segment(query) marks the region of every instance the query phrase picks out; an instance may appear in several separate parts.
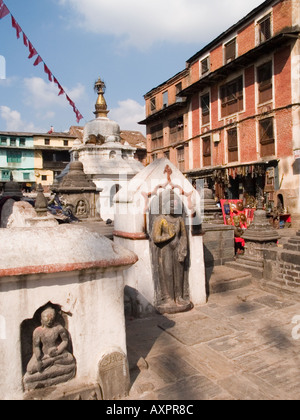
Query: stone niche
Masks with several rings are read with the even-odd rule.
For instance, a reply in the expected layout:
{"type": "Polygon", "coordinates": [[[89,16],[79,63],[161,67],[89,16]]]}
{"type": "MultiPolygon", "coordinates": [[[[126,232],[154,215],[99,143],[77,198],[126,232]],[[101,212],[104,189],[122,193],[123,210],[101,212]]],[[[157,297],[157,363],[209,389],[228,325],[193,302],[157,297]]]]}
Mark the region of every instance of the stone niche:
{"type": "MultiPolygon", "coordinates": [[[[142,316],[153,311],[158,311],[162,313],[172,313],[191,309],[195,305],[206,304],[205,275],[202,229],[202,208],[201,197],[191,184],[175,166],[167,159],[158,159],[138,174],[130,181],[127,190],[123,189],[117,194],[115,201],[115,221],[114,242],[131,250],[138,255],[139,260],[133,269],[129,269],[126,274],[127,303],[134,307],[134,314],[142,316]],[[173,218],[172,212],[160,212],[165,196],[174,197],[180,209],[173,218]],[[177,274],[181,282],[171,292],[168,285],[173,281],[170,277],[171,267],[175,264],[178,269],[177,274]],[[171,261],[176,254],[180,264],[171,261]],[[170,297],[176,302],[175,306],[168,303],[170,297]],[[166,260],[170,268],[163,264],[166,260]],[[181,289],[179,296],[175,290],[181,289]],[[174,247],[174,254],[172,257],[172,247],[174,247]],[[166,279],[161,282],[162,275],[166,279]],[[184,235],[185,241],[180,240],[184,235]],[[159,235],[154,235],[155,230],[159,235]]],[[[166,203],[172,207],[171,201],[167,199],[166,203]]]]}
{"type": "Polygon", "coordinates": [[[43,400],[112,398],[128,394],[130,381],[128,371],[124,369],[120,377],[120,365],[111,363],[110,374],[119,380],[118,390],[109,382],[109,378],[99,374],[99,364],[103,367],[103,356],[115,352],[122,354],[122,364],[126,367],[127,355],[124,308],[124,272],[138,260],[136,255],[106,238],[79,225],[61,225],[50,228],[22,228],[0,229],[0,317],[2,327],[0,333],[0,400],[39,399],[43,400]]]}

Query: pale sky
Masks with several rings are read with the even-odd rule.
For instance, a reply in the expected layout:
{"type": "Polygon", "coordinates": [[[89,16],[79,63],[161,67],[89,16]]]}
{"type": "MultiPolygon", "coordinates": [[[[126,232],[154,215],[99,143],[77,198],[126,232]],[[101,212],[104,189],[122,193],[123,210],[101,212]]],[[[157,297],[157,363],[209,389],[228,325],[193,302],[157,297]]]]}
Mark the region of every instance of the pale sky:
{"type": "MultiPolygon", "coordinates": [[[[96,96],[93,90],[93,83],[100,76],[106,82],[107,88],[105,97],[110,110],[109,117],[119,123],[122,130],[136,130],[144,132],[144,127],[136,123],[145,118],[144,94],[185,68],[185,61],[264,1],[257,0],[142,0],[3,0],[25,34],[70,98],[84,117],[79,124],[83,125],[94,117],[93,113],[96,96]]],[[[48,131],[52,124],[56,131],[67,131],[71,125],[77,125],[76,118],[72,108],[64,96],[58,96],[58,87],[49,81],[42,64],[33,67],[35,57],[28,60],[28,48],[24,46],[22,36],[17,40],[16,32],[11,23],[11,15],[0,20],[0,55],[6,59],[6,80],[0,80],[0,131],[48,131]]]]}

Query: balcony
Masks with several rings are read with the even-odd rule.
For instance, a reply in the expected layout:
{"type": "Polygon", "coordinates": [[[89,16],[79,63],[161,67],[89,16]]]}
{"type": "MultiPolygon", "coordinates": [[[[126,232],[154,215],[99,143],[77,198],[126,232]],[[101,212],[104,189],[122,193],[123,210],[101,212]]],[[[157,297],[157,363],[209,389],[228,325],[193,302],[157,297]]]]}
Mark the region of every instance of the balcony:
{"type": "Polygon", "coordinates": [[[44,161],[43,164],[43,168],[44,170],[61,171],[70,163],[69,161],[63,162],[48,161],[44,161]]]}

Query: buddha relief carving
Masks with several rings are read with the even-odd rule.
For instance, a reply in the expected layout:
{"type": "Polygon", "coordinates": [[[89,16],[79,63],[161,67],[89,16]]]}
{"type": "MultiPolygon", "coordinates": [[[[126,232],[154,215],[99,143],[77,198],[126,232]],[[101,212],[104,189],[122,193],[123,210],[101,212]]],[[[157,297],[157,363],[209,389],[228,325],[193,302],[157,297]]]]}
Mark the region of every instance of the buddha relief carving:
{"type": "Polygon", "coordinates": [[[57,308],[49,303],[42,311],[40,317],[40,325],[34,329],[32,337],[32,355],[26,367],[26,373],[23,380],[25,390],[30,390],[52,386],[69,381],[76,375],[76,362],[74,357],[70,350],[70,337],[67,329],[63,326],[58,317],[57,308]]]}

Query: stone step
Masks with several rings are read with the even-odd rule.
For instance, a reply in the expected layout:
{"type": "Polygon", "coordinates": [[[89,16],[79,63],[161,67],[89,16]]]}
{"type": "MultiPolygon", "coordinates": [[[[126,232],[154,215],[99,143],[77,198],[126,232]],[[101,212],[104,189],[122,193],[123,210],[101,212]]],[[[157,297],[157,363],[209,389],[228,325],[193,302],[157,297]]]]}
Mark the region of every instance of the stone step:
{"type": "Polygon", "coordinates": [[[300,244],[300,237],[292,237],[294,238],[290,238],[288,241],[288,243],[296,244],[300,244]]]}
{"type": "Polygon", "coordinates": [[[284,244],[283,247],[284,250],[288,250],[298,252],[300,252],[300,241],[299,244],[297,244],[289,242],[289,243],[284,244]]]}
{"type": "Polygon", "coordinates": [[[214,267],[213,271],[211,275],[207,277],[208,294],[222,293],[227,291],[234,290],[247,286],[251,283],[252,279],[251,275],[242,271],[233,269],[226,266],[217,266],[219,267],[214,267]]]}
{"type": "Polygon", "coordinates": [[[300,287],[299,290],[288,286],[284,284],[284,283],[274,279],[275,280],[269,281],[264,281],[260,283],[261,287],[265,290],[271,292],[275,292],[281,296],[290,296],[292,295],[294,300],[300,301],[300,287]]]}
{"type": "Polygon", "coordinates": [[[241,271],[249,274],[255,278],[259,279],[263,277],[263,268],[261,267],[255,267],[251,265],[247,264],[243,261],[239,262],[239,260],[234,261],[228,262],[224,265],[226,265],[226,267],[241,271]]]}

